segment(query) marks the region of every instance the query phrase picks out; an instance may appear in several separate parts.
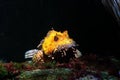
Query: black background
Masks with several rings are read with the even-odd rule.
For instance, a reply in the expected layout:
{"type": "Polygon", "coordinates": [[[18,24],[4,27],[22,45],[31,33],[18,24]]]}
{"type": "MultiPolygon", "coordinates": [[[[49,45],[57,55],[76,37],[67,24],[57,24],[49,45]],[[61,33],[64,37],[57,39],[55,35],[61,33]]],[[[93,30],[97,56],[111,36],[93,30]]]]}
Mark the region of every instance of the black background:
{"type": "Polygon", "coordinates": [[[70,37],[72,37],[79,45],[79,49],[83,54],[86,53],[94,53],[104,55],[113,55],[118,56],[120,52],[119,27],[116,20],[104,7],[100,1],[101,0],[15,0],[1,0],[0,3],[0,58],[7,61],[23,61],[24,59],[24,54],[27,50],[36,48],[36,47],[39,43],[41,39],[43,39],[46,34],[52,27],[56,30],[61,31],[68,30],[69,32],[70,37]]]}

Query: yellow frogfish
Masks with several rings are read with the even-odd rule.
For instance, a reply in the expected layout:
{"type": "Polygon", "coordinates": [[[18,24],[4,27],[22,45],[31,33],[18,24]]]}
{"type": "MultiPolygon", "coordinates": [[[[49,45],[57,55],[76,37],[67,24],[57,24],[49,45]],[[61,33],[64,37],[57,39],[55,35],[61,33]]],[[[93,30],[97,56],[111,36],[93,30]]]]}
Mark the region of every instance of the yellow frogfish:
{"type": "Polygon", "coordinates": [[[76,48],[77,44],[76,43],[73,39],[69,37],[68,32],[67,30],[62,32],[55,31],[53,28],[52,30],[48,31],[47,35],[46,36],[43,40],[42,39],[40,43],[37,47],[38,49],[31,50],[26,52],[25,56],[27,57],[25,58],[31,58],[32,56],[32,60],[35,62],[43,62],[47,59],[49,58],[49,60],[52,59],[50,60],[55,60],[59,62],[67,62],[72,58],[77,58],[81,56],[81,52],[76,48]]]}
{"type": "Polygon", "coordinates": [[[63,47],[68,47],[75,46],[75,41],[74,43],[73,39],[70,38],[68,34],[68,31],[60,32],[58,32],[54,30],[50,30],[47,34],[47,35],[44,39],[42,43],[41,42],[42,49],[46,55],[49,55],[57,50],[62,48],[63,47]]]}

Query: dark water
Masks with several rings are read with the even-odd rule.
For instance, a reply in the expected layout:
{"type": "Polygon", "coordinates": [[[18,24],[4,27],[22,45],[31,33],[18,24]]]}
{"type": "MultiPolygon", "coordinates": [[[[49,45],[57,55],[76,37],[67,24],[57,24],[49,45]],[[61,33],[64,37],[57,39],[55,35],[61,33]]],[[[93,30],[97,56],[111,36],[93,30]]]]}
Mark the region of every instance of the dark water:
{"type": "Polygon", "coordinates": [[[71,37],[80,45],[79,48],[80,50],[83,54],[88,52],[93,53],[104,55],[118,55],[120,52],[120,44],[119,27],[115,18],[111,15],[106,10],[100,1],[96,0],[62,0],[64,1],[58,0],[29,0],[28,1],[22,0],[16,0],[18,1],[12,0],[3,0],[1,1],[0,2],[0,55],[1,59],[8,61],[23,61],[24,59],[24,54],[27,50],[35,48],[39,43],[41,39],[43,39],[46,34],[52,27],[56,30],[58,30],[63,31],[67,29],[69,31],[70,37],[71,37]]]}

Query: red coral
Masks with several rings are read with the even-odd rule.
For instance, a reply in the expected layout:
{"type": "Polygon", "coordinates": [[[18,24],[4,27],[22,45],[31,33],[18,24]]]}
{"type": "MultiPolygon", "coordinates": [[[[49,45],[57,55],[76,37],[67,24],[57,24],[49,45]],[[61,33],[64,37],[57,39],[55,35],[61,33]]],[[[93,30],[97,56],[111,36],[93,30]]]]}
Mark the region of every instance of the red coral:
{"type": "Polygon", "coordinates": [[[8,72],[8,77],[14,77],[20,74],[20,70],[15,68],[14,63],[12,62],[8,63],[5,63],[4,66],[7,70],[8,72]]]}

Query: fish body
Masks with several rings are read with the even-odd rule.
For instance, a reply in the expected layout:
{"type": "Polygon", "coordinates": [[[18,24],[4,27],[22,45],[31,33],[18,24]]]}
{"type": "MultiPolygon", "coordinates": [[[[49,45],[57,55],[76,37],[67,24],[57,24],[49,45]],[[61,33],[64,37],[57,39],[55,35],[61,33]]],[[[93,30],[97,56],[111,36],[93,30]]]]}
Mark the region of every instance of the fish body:
{"type": "Polygon", "coordinates": [[[68,31],[59,32],[54,30],[50,30],[47,34],[45,38],[41,40],[39,45],[36,47],[39,49],[34,49],[26,51],[25,54],[25,59],[31,59],[32,57],[32,61],[36,63],[40,62],[41,63],[48,61],[54,60],[58,62],[70,62],[68,61],[72,58],[79,58],[81,55],[81,53],[77,48],[78,45],[76,43],[73,39],[69,37],[68,32],[68,31]]]}

